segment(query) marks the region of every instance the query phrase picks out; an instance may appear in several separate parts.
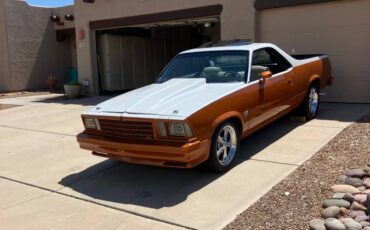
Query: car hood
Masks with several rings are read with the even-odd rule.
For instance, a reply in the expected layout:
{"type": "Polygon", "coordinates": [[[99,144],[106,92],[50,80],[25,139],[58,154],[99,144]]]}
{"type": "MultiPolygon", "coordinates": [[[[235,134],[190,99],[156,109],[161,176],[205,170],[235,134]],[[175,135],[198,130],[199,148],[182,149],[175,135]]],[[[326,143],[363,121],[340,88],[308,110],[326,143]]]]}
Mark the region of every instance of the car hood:
{"type": "Polygon", "coordinates": [[[111,113],[157,115],[187,117],[193,113],[216,100],[221,98],[242,87],[245,84],[240,82],[234,83],[206,83],[206,79],[184,79],[172,79],[164,83],[152,84],[129,92],[106,101],[98,105],[94,108],[92,110],[96,112],[111,113]]]}

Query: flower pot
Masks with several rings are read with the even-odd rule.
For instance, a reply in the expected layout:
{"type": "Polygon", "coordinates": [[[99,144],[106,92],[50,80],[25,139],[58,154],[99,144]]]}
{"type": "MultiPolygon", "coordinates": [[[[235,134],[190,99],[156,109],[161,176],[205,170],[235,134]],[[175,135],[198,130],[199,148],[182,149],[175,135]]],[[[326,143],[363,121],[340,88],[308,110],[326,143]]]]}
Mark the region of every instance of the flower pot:
{"type": "Polygon", "coordinates": [[[79,85],[64,85],[65,93],[67,97],[67,98],[72,99],[78,98],[80,96],[81,86],[79,85]]]}

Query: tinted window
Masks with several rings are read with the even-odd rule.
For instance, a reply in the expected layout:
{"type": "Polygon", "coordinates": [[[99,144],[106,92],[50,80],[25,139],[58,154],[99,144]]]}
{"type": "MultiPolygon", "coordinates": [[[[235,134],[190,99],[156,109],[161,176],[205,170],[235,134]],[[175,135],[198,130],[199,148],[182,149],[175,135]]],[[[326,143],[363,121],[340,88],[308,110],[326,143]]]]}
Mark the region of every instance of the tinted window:
{"type": "Polygon", "coordinates": [[[165,69],[160,76],[158,82],[160,83],[175,78],[205,78],[208,83],[235,82],[244,82],[246,73],[248,73],[248,57],[249,55],[247,51],[213,51],[211,52],[199,52],[195,53],[181,54],[175,57],[165,69]]]}
{"type": "Polygon", "coordinates": [[[254,81],[260,79],[260,73],[264,71],[268,70],[275,74],[285,71],[291,67],[291,64],[281,55],[275,50],[271,48],[268,48],[264,49],[255,50],[252,56],[252,61],[251,72],[250,81],[254,81]]]}

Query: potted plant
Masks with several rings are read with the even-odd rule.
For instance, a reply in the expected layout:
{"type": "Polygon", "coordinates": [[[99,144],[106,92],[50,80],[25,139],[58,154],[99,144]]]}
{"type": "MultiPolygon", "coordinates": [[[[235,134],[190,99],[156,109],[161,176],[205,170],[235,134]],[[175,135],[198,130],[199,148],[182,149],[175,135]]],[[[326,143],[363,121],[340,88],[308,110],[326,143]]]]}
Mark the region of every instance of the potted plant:
{"type": "Polygon", "coordinates": [[[80,95],[81,88],[81,84],[77,81],[70,81],[64,85],[65,93],[67,98],[72,99],[78,98],[80,95]]]}

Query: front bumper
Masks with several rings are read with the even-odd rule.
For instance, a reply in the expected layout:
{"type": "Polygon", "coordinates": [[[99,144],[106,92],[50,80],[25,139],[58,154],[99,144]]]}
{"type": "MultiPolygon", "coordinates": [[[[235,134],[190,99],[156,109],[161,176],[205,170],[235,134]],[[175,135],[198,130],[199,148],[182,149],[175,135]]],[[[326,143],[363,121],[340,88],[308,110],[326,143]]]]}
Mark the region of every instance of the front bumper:
{"type": "Polygon", "coordinates": [[[209,139],[202,141],[196,141],[184,143],[159,142],[147,143],[145,141],[139,142],[126,142],[124,143],[107,140],[100,136],[85,133],[81,133],[76,137],[79,144],[82,149],[91,150],[95,156],[96,155],[132,163],[167,167],[186,168],[191,168],[207,160],[209,152],[210,143],[209,139]]]}

